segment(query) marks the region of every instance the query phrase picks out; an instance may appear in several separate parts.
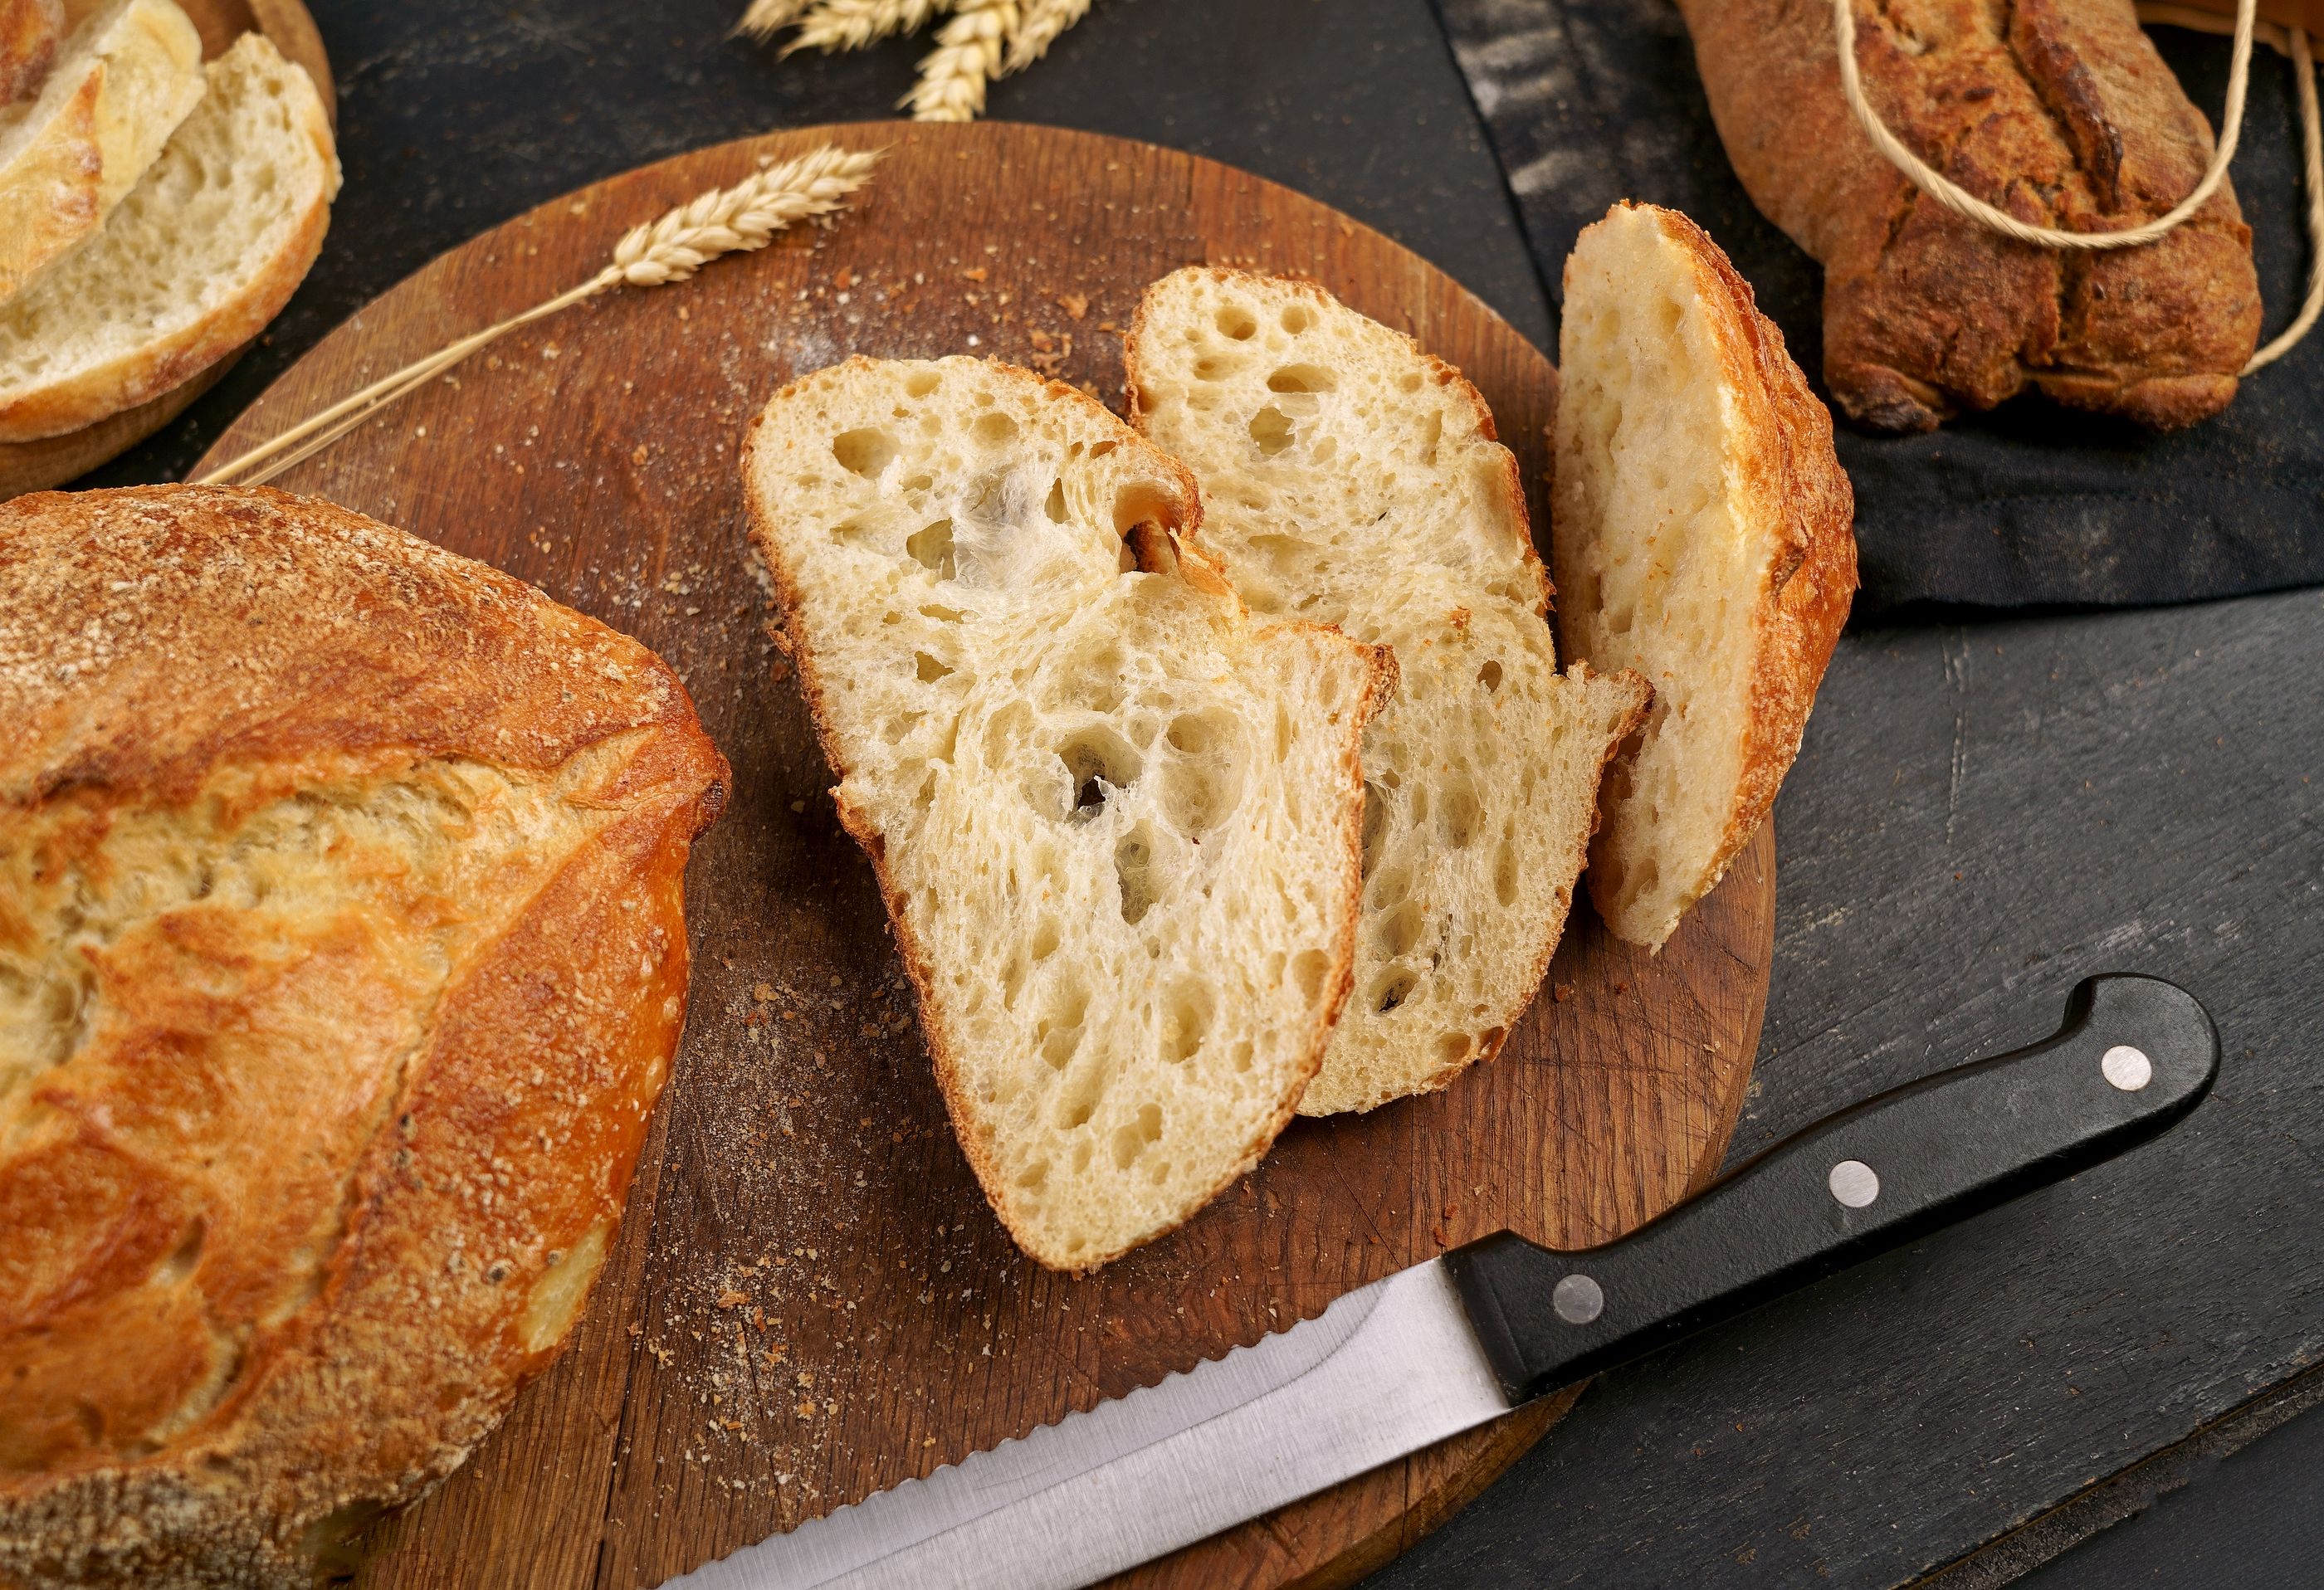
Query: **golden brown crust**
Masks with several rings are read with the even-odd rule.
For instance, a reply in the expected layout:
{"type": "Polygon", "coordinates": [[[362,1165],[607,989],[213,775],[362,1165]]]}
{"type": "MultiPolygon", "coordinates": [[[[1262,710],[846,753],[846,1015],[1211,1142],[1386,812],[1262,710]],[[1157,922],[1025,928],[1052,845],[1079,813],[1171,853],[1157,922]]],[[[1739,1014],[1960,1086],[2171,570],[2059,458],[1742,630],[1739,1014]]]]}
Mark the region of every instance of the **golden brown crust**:
{"type": "MultiPolygon", "coordinates": [[[[1504,451],[1504,483],[1510,526],[1521,545],[1520,555],[1537,588],[1533,609],[1538,617],[1547,615],[1554,593],[1549,574],[1534,545],[1531,521],[1519,467],[1513,452],[1504,451]]],[[[1416,359],[1425,364],[1436,384],[1446,388],[1473,413],[1479,435],[1489,443],[1499,440],[1491,410],[1480,391],[1456,367],[1421,348],[1412,337],[1384,326],[1380,328],[1403,341],[1416,359]]],[[[1148,296],[1142,295],[1129,335],[1123,341],[1127,411],[1130,424],[1144,436],[1143,412],[1138,351],[1147,339],[1148,296]]],[[[1305,280],[1212,265],[1198,271],[1222,284],[1241,281],[1265,284],[1310,299],[1319,306],[1343,308],[1322,287],[1305,280]]]]}
{"type": "Polygon", "coordinates": [[[346,510],[264,489],[161,488],[21,498],[0,508],[0,710],[25,730],[0,750],[0,952],[90,966],[91,1005],[60,1055],[0,1047],[0,1214],[17,1238],[0,1260],[0,1373],[14,1402],[0,1437],[0,1584],[307,1585],[317,1553],[377,1507],[405,1502],[456,1466],[561,1347],[611,1236],[681,1022],[687,967],[682,889],[687,847],[720,805],[727,773],[674,676],[645,649],[509,578],[346,510]],[[119,905],[122,858],[198,858],[200,878],[166,909],[127,910],[104,944],[35,933],[60,875],[119,905]],[[298,846],[344,812],[356,814],[318,869],[298,846]],[[241,877],[272,833],[288,847],[274,872],[241,877]],[[423,796],[461,813],[438,825],[410,821],[423,796]]]}
{"type": "MultiPolygon", "coordinates": [[[[831,719],[816,653],[801,626],[798,583],[760,492],[751,488],[765,408],[747,425],[740,461],[747,503],[749,537],[772,583],[783,621],[782,652],[789,658],[835,786],[831,792],[842,824],[872,864],[902,962],[916,991],[923,1038],[957,1142],[994,1212],[1021,1250],[1047,1267],[1083,1274],[1176,1227],[1158,1228],[1115,1249],[1080,1255],[1069,1264],[1042,1252],[1033,1233],[1014,1219],[1014,1190],[976,1131],[959,1078],[956,1048],[937,995],[935,970],[911,926],[907,896],[891,878],[882,833],[872,818],[849,799],[843,786],[852,771],[831,719]]],[[[1360,913],[1362,802],[1360,760],[1361,731],[1393,693],[1397,673],[1389,651],[1349,641],[1334,629],[1302,622],[1283,627],[1330,635],[1366,654],[1370,666],[1352,721],[1344,756],[1349,798],[1342,814],[1348,882],[1325,1010],[1301,1062],[1299,1081],[1234,1166],[1191,1209],[1187,1218],[1254,1165],[1296,1113],[1298,1099],[1321,1067],[1329,1037],[1352,983],[1355,940],[1360,913]]],[[[1176,521],[1162,526],[1180,578],[1226,602],[1246,621],[1247,612],[1198,539],[1202,509],[1199,487],[1185,465],[1133,432],[1124,432],[1124,445],[1142,450],[1148,467],[1179,483],[1176,521]]],[[[995,360],[986,365],[1009,381],[1034,383],[1047,400],[1087,405],[1117,426],[1117,418],[1074,388],[995,360]]],[[[879,363],[861,356],[800,378],[782,390],[785,393],[852,366],[879,363]]],[[[1133,538],[1133,549],[1146,572],[1160,572],[1152,543],[1140,547],[1133,538]]]]}
{"type": "Polygon", "coordinates": [[[1673,216],[1692,234],[1699,258],[1726,287],[1729,335],[1739,348],[1729,382],[1765,401],[1764,450],[1753,457],[1744,487],[1753,519],[1781,519],[1796,555],[1788,566],[1775,570],[1757,618],[1759,662],[1752,676],[1751,730],[1738,797],[1716,869],[1719,875],[1748,841],[1771,807],[1796,752],[1817,689],[1847,619],[1858,582],[1851,483],[1835,456],[1831,418],[1788,354],[1780,330],[1757,310],[1753,291],[1715,244],[1683,217],[1673,216]]]}
{"type": "MultiPolygon", "coordinates": [[[[2072,256],[2006,241],[1920,193],[1861,133],[1841,97],[1830,10],[1816,0],[1681,0],[1718,127],[1736,170],[1760,209],[1825,266],[1825,381],[1849,417],[1877,431],[1927,430],[1962,409],[1987,409],[2032,384],[2066,405],[2120,415],[2160,430],[2183,427],[2224,408],[2256,342],[2261,309],[2248,234],[2229,185],[2178,229],[2149,246],[2072,256]]],[[[1858,60],[1871,103],[1903,140],[1945,175],[2025,222],[2079,230],[2115,230],[2162,215],[2194,188],[2212,152],[2211,133],[2138,26],[2129,0],[2023,0],[1997,10],[1965,0],[1901,0],[1858,7],[1858,60]]]]}
{"type": "MultiPolygon", "coordinates": [[[[1780,329],[1757,310],[1754,291],[1709,235],[1682,213],[1647,205],[1622,205],[1649,213],[1692,262],[1699,298],[1720,349],[1722,384],[1732,394],[1748,438],[1738,451],[1742,467],[1736,516],[1742,523],[1779,526],[1790,555],[1766,571],[1765,584],[1751,595],[1754,632],[1749,734],[1734,801],[1704,891],[1716,883],[1766,817],[1794,757],[1821,680],[1848,615],[1858,577],[1851,484],[1835,455],[1831,418],[1787,352],[1780,329]]],[[[1600,873],[1589,873],[1595,899],[1600,873]]]]}
{"type": "Polygon", "coordinates": [[[53,63],[64,24],[60,0],[0,0],[0,105],[13,104],[37,92],[53,63]]]}
{"type": "Polygon", "coordinates": [[[56,108],[47,127],[0,172],[0,225],[14,241],[0,247],[0,299],[19,291],[43,267],[69,251],[96,230],[101,220],[98,184],[104,156],[97,119],[104,84],[101,71],[88,74],[56,108]]]}

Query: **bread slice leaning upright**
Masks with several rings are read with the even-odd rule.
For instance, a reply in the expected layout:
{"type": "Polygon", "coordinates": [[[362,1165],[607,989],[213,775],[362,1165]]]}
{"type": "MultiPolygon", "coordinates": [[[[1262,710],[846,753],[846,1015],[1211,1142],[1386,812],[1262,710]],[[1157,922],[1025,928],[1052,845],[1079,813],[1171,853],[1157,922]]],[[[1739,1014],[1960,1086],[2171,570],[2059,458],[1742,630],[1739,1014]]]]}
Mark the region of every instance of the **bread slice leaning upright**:
{"type": "Polygon", "coordinates": [[[998,1216],[1027,1254],[1050,1267],[1086,1270],[1181,1223],[1260,1157],[1310,1083],[1349,983],[1362,808],[1360,737],[1395,676],[1387,655],[1312,624],[1257,625],[1189,546],[1201,510],[1186,473],[1078,391],[1001,364],[951,357],[936,363],[850,361],[786,387],[754,422],[743,462],[752,538],[780,593],[793,656],[830,766],[840,818],[872,859],[920,1005],[924,1035],[963,1148],[998,1216]]]}
{"type": "Polygon", "coordinates": [[[0,305],[0,443],[60,435],[161,395],[240,347],[271,321],[300,284],[319,251],[340,178],[334,145],[318,93],[302,69],[284,60],[263,35],[249,32],[206,69],[210,91],[98,236],[32,287],[0,305]]]}
{"type": "MultiPolygon", "coordinates": [[[[192,23],[171,0],[110,0],[85,19],[55,56],[41,91],[31,102],[0,110],[0,301],[18,292],[93,236],[137,184],[206,91],[200,38],[192,23]]],[[[13,22],[25,30],[22,47],[33,52],[15,74],[27,78],[38,59],[40,14],[13,22]]]]}
{"type": "Polygon", "coordinates": [[[1196,473],[1207,499],[1200,537],[1255,612],[1315,620],[1395,650],[1401,683],[1365,741],[1365,895],[1354,993],[1303,1112],[1359,1110],[1443,1085],[1468,1065],[1496,1053],[1538,988],[1558,941],[1591,829],[1601,767],[1646,704],[1641,680],[1558,667],[1544,613],[1550,593],[1534,548],[1515,457],[1497,441],[1489,409],[1458,372],[1310,285],[1231,271],[1185,269],[1154,283],[1143,299],[1127,350],[1136,423],[1196,473]]]}
{"type": "Polygon", "coordinates": [[[1857,584],[1851,487],[1834,454],[1831,420],[1725,254],[1688,218],[1670,210],[1625,202],[1582,234],[1565,265],[1552,541],[1561,636],[1567,655],[1645,674],[1656,694],[1638,749],[1609,777],[1588,878],[1593,901],[1611,930],[1657,950],[1757,830],[1790,765],[1857,584]]]}

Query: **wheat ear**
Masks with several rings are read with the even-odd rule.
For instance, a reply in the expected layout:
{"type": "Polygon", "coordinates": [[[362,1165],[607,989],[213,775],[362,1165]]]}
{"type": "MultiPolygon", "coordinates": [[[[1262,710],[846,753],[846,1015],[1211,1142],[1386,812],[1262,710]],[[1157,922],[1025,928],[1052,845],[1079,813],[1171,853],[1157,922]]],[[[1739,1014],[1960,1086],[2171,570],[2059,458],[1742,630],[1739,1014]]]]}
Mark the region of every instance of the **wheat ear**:
{"type": "Polygon", "coordinates": [[[1007,41],[1007,51],[998,76],[1006,76],[1019,72],[1042,57],[1058,36],[1079,22],[1090,9],[1091,0],[1022,0],[1020,20],[1007,41]]]}
{"type": "Polygon", "coordinates": [[[1005,43],[1019,23],[1019,7],[1014,0],[954,0],[954,14],[937,33],[938,47],[921,61],[914,91],[899,104],[908,105],[916,120],[962,122],[972,120],[984,108],[987,83],[1001,69],[1005,43]]]}
{"type": "Polygon", "coordinates": [[[736,35],[764,41],[798,18],[809,4],[809,0],[753,0],[734,30],[736,35]]]}
{"type": "Polygon", "coordinates": [[[945,0],[817,0],[799,22],[798,32],[782,51],[786,55],[811,48],[825,53],[860,49],[891,34],[914,32],[930,22],[945,0]]]}
{"type": "Polygon", "coordinates": [[[883,151],[848,151],[827,145],[802,157],[770,166],[730,188],[711,190],[627,234],[615,245],[609,264],[585,282],[397,371],[200,478],[197,484],[263,483],[313,455],[504,334],[619,285],[647,288],[687,280],[713,258],[766,246],[775,234],[802,220],[835,213],[867,183],[883,151]]]}

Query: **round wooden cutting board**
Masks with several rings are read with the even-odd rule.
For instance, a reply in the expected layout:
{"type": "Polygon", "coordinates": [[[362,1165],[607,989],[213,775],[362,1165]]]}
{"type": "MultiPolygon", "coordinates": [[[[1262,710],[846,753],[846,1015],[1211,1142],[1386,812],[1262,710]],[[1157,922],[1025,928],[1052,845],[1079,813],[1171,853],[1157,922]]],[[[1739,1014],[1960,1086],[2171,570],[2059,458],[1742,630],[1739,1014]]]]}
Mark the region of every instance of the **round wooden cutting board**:
{"type": "MultiPolygon", "coordinates": [[[[652,646],[682,673],[735,774],[731,806],[698,848],[689,893],[696,971],[687,1037],[634,1187],[627,1224],[572,1349],[441,1490],[370,1531],[359,1582],[374,1586],[641,1586],[1314,1314],[1348,1290],[1503,1227],[1568,1248],[1613,1239],[1702,1184],[1720,1160],[1757,1046],[1771,949],[1773,838],[1765,831],[1658,958],[1618,946],[1578,905],[1546,987],[1500,1055],[1436,1096],[1288,1129],[1263,1164],[1185,1228],[1084,1279],[1047,1273],[1019,1257],[987,1209],[945,1120],[869,865],[838,828],[809,721],[769,632],[769,599],[747,566],[736,455],[745,423],[781,383],[846,355],[990,354],[1049,371],[1119,405],[1122,327],[1146,282],[1182,263],[1236,262],[1307,276],[1462,367],[1482,390],[1521,461],[1539,525],[1555,377],[1545,357],[1447,276],[1377,233],[1293,192],[1214,163],[1147,146],[1028,126],[881,124],[795,132],[679,157],[561,198],[435,262],[320,344],[223,438],[197,475],[392,368],[588,277],[625,229],[766,161],[833,141],[892,150],[869,200],[828,228],[802,227],[760,253],[720,260],[687,285],[616,291],[512,335],[278,483],[323,495],[505,568],[652,646]]],[[[1129,1576],[1141,1586],[1347,1582],[1433,1527],[1540,1436],[1571,1398],[1554,1400],[1129,1576]]]]}

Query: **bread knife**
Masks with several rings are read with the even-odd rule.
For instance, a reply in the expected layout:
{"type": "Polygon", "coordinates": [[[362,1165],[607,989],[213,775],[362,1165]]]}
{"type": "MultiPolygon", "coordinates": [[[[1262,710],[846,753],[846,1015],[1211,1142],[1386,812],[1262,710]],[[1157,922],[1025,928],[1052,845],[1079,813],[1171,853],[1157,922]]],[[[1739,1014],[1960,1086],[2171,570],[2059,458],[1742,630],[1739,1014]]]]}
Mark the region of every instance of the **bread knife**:
{"type": "Polygon", "coordinates": [[[1314,1319],[742,1549],[668,1583],[663,1590],[805,1590],[810,1586],[1067,1590],[1124,1570],[1499,1417],[1528,1400],[1678,1340],[1883,1251],[2098,1163],[2163,1131],[2196,1107],[2217,1075],[2219,1040],[2201,1004],[2175,985],[2142,975],[2102,975],[2077,985],[2058,1034],[2029,1047],[1935,1074],[1830,1117],[1748,1160],[1695,1197],[1612,1244],[1582,1252],[1554,1252],[1503,1231],[1346,1294],[1314,1319]]]}

